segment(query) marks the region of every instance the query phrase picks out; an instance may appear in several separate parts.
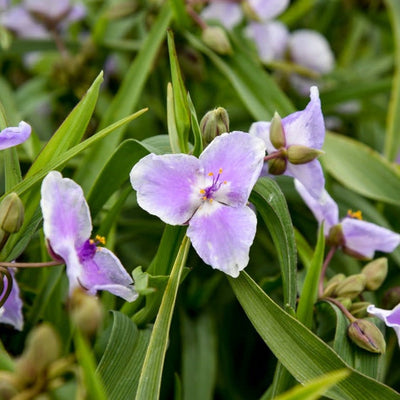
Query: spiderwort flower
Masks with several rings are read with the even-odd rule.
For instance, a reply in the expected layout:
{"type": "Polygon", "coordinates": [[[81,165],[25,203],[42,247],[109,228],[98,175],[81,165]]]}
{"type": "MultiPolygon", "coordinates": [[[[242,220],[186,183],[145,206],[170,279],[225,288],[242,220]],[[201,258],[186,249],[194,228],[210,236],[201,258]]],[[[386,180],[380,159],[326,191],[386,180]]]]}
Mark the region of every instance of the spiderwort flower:
{"type": "Polygon", "coordinates": [[[320,224],[324,220],[324,232],[327,239],[331,244],[338,247],[342,247],[343,251],[358,258],[372,258],[375,251],[392,252],[400,243],[400,235],[390,230],[369,222],[363,221],[359,211],[355,212],[349,211],[347,216],[339,221],[339,213],[338,206],[325,189],[323,191],[319,199],[314,198],[299,181],[295,179],[295,187],[320,224]]]}
{"type": "Polygon", "coordinates": [[[82,287],[90,294],[95,294],[97,290],[106,290],[128,301],[136,300],[137,294],[133,286],[133,281],[116,256],[106,248],[96,246],[100,243],[104,244],[103,238],[97,237],[95,241],[90,239],[92,228],[90,213],[89,209],[80,186],[70,179],[64,178],[58,171],[51,171],[43,181],[41,191],[41,205],[44,222],[43,227],[50,251],[54,258],[63,260],[66,264],[70,294],[78,287],[82,287]]]}
{"type": "Polygon", "coordinates": [[[369,305],[367,308],[367,312],[384,321],[385,325],[394,329],[398,339],[399,347],[400,345],[400,303],[391,310],[387,310],[375,307],[375,305],[369,305]]]}
{"type": "Polygon", "coordinates": [[[12,147],[20,144],[26,141],[29,137],[31,133],[31,129],[30,125],[23,121],[21,121],[17,127],[8,127],[4,129],[0,132],[0,150],[12,147]]]}
{"type": "Polygon", "coordinates": [[[148,155],[138,162],[133,168],[130,174],[132,186],[137,192],[137,200],[139,205],[151,214],[158,216],[164,222],[173,225],[188,225],[187,236],[191,239],[192,245],[204,262],[220,270],[233,277],[237,277],[240,271],[247,266],[249,258],[249,249],[254,239],[257,219],[254,213],[247,205],[248,198],[262,168],[265,147],[262,141],[243,132],[236,131],[229,134],[225,133],[215,138],[198,159],[191,155],[182,154],[148,155]]]}
{"type": "MultiPolygon", "coordinates": [[[[15,272],[13,268],[9,268],[8,270],[12,278],[12,288],[10,293],[2,307],[0,307],[0,323],[10,324],[17,330],[21,331],[23,327],[22,302],[20,298],[20,291],[16,280],[15,279],[15,272]]],[[[2,294],[4,294],[7,290],[8,281],[6,277],[1,273],[0,279],[3,279],[3,284],[4,286],[2,294]]]]}
{"type": "Polygon", "coordinates": [[[304,163],[298,163],[296,154],[305,150],[316,157],[322,147],[325,135],[325,129],[318,89],[316,86],[310,88],[310,94],[311,100],[303,111],[299,111],[289,115],[281,120],[275,118],[275,122],[277,123],[280,136],[277,140],[272,129],[271,122],[267,122],[261,121],[253,123],[250,128],[250,134],[260,138],[265,142],[268,155],[276,155],[278,160],[282,161],[279,171],[268,171],[271,173],[275,172],[293,177],[299,180],[316,199],[321,195],[325,182],[323,172],[319,161],[315,159],[304,163]]]}

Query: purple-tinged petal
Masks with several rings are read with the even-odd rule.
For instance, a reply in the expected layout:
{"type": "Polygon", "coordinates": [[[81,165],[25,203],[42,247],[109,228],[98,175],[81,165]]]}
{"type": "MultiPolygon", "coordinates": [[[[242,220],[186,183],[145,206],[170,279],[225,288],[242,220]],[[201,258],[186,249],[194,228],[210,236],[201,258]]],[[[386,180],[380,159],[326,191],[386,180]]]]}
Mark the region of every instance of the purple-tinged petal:
{"type": "Polygon", "coordinates": [[[372,258],[375,251],[380,251],[390,253],[400,244],[400,235],[390,230],[369,222],[352,218],[346,217],[341,222],[342,230],[345,242],[345,247],[350,250],[367,258],[372,258]]]}
{"type": "Polygon", "coordinates": [[[200,166],[199,160],[193,156],[182,154],[174,154],[158,155],[150,154],[138,162],[131,171],[130,176],[131,183],[133,187],[137,192],[137,199],[139,206],[151,214],[158,216],[161,220],[168,224],[175,225],[185,224],[191,217],[195,211],[201,204],[201,195],[197,186],[198,177],[200,166]]]}
{"type": "Polygon", "coordinates": [[[281,14],[284,10],[285,11],[289,3],[289,0],[247,0],[248,5],[251,7],[252,11],[256,14],[259,19],[263,21],[274,18],[281,14]]]}
{"type": "Polygon", "coordinates": [[[325,133],[325,129],[318,89],[315,85],[310,90],[310,101],[305,109],[294,113],[282,119],[282,124],[284,129],[287,147],[291,145],[302,145],[316,149],[321,149],[324,141],[325,133]]]}
{"type": "Polygon", "coordinates": [[[43,180],[41,191],[41,205],[44,222],[43,225],[45,235],[50,244],[53,251],[67,262],[67,256],[74,248],[80,248],[87,239],[89,239],[92,229],[90,212],[81,187],[70,179],[61,177],[63,176],[57,171],[52,171],[43,180]]]}
{"type": "Polygon", "coordinates": [[[369,305],[367,308],[367,312],[384,321],[385,325],[394,329],[398,339],[399,347],[400,345],[400,303],[392,310],[386,310],[378,308],[373,305],[369,305]]]}
{"type": "Polygon", "coordinates": [[[265,154],[265,147],[264,142],[256,137],[244,132],[235,131],[237,132],[225,133],[215,138],[199,157],[200,162],[204,175],[212,173],[216,176],[221,168],[221,181],[226,182],[229,190],[225,192],[225,202],[230,205],[235,206],[246,204],[251,191],[259,176],[263,165],[263,161],[265,154]]]}
{"type": "Polygon", "coordinates": [[[334,200],[331,197],[326,190],[323,190],[321,196],[317,199],[311,195],[303,185],[299,181],[295,179],[294,181],[296,189],[317,220],[320,225],[324,220],[324,230],[325,236],[327,236],[331,227],[339,223],[338,212],[338,207],[334,200]]]}
{"type": "Polygon", "coordinates": [[[257,220],[253,211],[247,206],[238,208],[226,206],[217,202],[209,203],[205,202],[199,209],[190,221],[187,235],[190,239],[194,248],[203,261],[215,269],[218,269],[233,277],[237,277],[240,271],[244,269],[247,265],[249,260],[249,250],[255,236],[257,220]]]}
{"type": "Polygon", "coordinates": [[[56,0],[58,1],[50,0],[25,0],[25,6],[28,11],[34,13],[41,14],[49,18],[56,20],[62,17],[67,15],[71,7],[70,0],[56,0]]]}
{"type": "Polygon", "coordinates": [[[208,21],[215,21],[221,23],[226,29],[230,30],[235,26],[241,21],[243,16],[240,4],[228,2],[220,1],[211,3],[201,11],[201,17],[208,21]]]}
{"type": "MultiPolygon", "coordinates": [[[[4,304],[0,309],[0,323],[4,323],[12,325],[15,329],[21,331],[23,327],[22,302],[20,298],[20,292],[18,284],[14,276],[15,274],[14,269],[9,269],[13,282],[11,291],[7,299],[4,304]]],[[[7,280],[5,277],[3,279],[4,287],[3,294],[7,289],[7,280]]]]}
{"type": "Polygon", "coordinates": [[[262,23],[252,22],[246,27],[245,32],[247,36],[254,40],[260,60],[265,63],[270,63],[271,61],[283,59],[286,51],[289,38],[289,33],[285,25],[277,21],[271,21],[273,22],[262,23]]]}
{"type": "Polygon", "coordinates": [[[317,199],[322,195],[324,190],[325,182],[323,171],[321,166],[318,160],[314,160],[305,164],[299,164],[295,165],[288,162],[287,164],[287,168],[284,174],[292,177],[298,180],[306,189],[310,195],[317,199]]]}
{"type": "Polygon", "coordinates": [[[263,140],[264,144],[265,144],[266,150],[269,154],[277,150],[272,144],[270,140],[270,127],[271,123],[270,122],[262,121],[257,121],[259,122],[252,123],[251,128],[250,126],[249,134],[263,140]]]}
{"type": "Polygon", "coordinates": [[[86,16],[87,11],[85,6],[82,4],[76,4],[72,6],[68,15],[66,18],[66,22],[72,23],[73,22],[78,21],[82,19],[86,16]]]}
{"type": "Polygon", "coordinates": [[[330,72],[334,66],[334,55],[326,38],[316,31],[303,29],[293,32],[289,40],[289,50],[292,60],[296,63],[300,65],[322,74],[330,72]]]}
{"type": "Polygon", "coordinates": [[[122,265],[119,259],[109,250],[105,248],[98,247],[96,252],[93,258],[83,261],[83,267],[82,272],[79,277],[79,281],[82,286],[87,289],[88,293],[95,294],[99,290],[105,290],[130,302],[134,301],[138,295],[134,288],[132,279],[122,265]]]}
{"type": "Polygon", "coordinates": [[[31,133],[31,126],[25,122],[21,121],[18,127],[8,127],[0,132],[0,150],[1,150],[18,145],[26,141],[29,137],[31,133]]]}

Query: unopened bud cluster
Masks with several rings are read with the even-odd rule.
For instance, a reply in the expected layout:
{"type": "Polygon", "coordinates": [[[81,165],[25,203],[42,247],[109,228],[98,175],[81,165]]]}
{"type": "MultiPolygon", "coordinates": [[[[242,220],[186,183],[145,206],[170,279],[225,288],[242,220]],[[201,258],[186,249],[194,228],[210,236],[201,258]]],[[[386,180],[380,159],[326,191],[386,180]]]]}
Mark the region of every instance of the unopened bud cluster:
{"type": "Polygon", "coordinates": [[[220,135],[224,133],[229,132],[229,116],[225,108],[219,107],[207,112],[203,117],[200,122],[200,128],[203,140],[204,147],[211,143],[213,139],[220,135]]]}
{"type": "Polygon", "coordinates": [[[18,232],[22,226],[24,219],[24,208],[23,204],[21,200],[17,194],[13,192],[8,195],[1,201],[0,206],[0,249],[4,246],[10,234],[18,232]]]}
{"type": "Polygon", "coordinates": [[[348,329],[349,338],[358,346],[368,351],[375,353],[384,353],[385,349],[385,342],[381,332],[370,320],[362,319],[368,316],[367,307],[371,304],[363,299],[361,296],[364,291],[375,291],[381,286],[387,275],[388,269],[387,258],[378,258],[365,265],[359,274],[354,274],[346,277],[344,274],[338,274],[333,277],[326,283],[323,294],[324,298],[334,298],[338,301],[355,317],[348,329]]]}

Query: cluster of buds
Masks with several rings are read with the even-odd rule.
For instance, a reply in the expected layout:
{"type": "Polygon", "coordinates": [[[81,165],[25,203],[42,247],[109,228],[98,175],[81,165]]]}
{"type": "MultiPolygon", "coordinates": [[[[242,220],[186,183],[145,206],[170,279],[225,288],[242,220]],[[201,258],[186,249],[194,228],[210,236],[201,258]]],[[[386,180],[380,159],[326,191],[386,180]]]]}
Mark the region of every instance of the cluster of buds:
{"type": "Polygon", "coordinates": [[[374,323],[364,318],[368,316],[367,309],[370,303],[363,300],[362,293],[365,291],[375,291],[381,286],[387,275],[388,269],[388,264],[387,259],[383,257],[372,261],[365,266],[359,274],[354,274],[347,277],[343,274],[338,274],[331,278],[325,285],[322,297],[329,299],[334,299],[336,304],[340,303],[343,309],[347,310],[346,315],[350,321],[350,325],[348,329],[349,338],[358,346],[368,351],[375,353],[385,353],[385,341],[381,332],[374,323]]]}

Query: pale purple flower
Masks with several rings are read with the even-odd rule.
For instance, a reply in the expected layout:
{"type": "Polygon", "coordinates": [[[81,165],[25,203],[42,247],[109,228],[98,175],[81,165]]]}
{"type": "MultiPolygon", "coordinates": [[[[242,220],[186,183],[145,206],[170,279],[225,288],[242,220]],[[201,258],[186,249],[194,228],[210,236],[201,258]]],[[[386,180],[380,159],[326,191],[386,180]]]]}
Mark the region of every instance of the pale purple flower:
{"type": "Polygon", "coordinates": [[[41,205],[43,217],[43,227],[45,236],[48,242],[50,252],[65,263],[69,280],[70,294],[76,287],[82,287],[90,294],[94,294],[99,290],[106,290],[128,301],[136,300],[137,294],[133,286],[133,281],[116,256],[106,248],[96,246],[102,239],[94,240],[90,239],[92,227],[90,212],[81,187],[69,178],[63,178],[58,171],[51,171],[43,181],[41,191],[41,205]]]}
{"type": "Polygon", "coordinates": [[[247,205],[249,195],[261,171],[265,149],[262,141],[243,132],[226,133],[216,137],[198,158],[185,154],[148,155],[138,162],[133,168],[130,174],[132,186],[137,192],[137,203],[149,213],[157,216],[167,224],[176,225],[188,225],[187,235],[190,239],[194,248],[205,263],[233,277],[237,277],[240,271],[245,268],[249,260],[249,250],[255,236],[257,220],[255,214],[247,205]]]}
{"type": "Polygon", "coordinates": [[[281,13],[285,11],[289,4],[289,0],[246,0],[248,5],[259,21],[264,21],[269,20],[274,18],[281,14],[281,13]]]}
{"type": "Polygon", "coordinates": [[[4,129],[0,132],[0,150],[1,150],[18,145],[26,141],[29,137],[31,133],[31,126],[22,120],[17,127],[8,127],[4,129]]]}
{"type": "MultiPolygon", "coordinates": [[[[0,323],[3,323],[11,325],[17,330],[21,331],[23,327],[22,302],[20,298],[20,291],[17,282],[14,277],[15,273],[13,268],[8,269],[13,281],[11,291],[7,299],[3,305],[0,309],[0,323]]],[[[5,293],[7,289],[8,281],[6,277],[3,277],[3,282],[4,286],[3,293],[5,293]]]]}
{"type": "Polygon", "coordinates": [[[360,213],[350,213],[339,221],[339,211],[336,203],[324,188],[319,200],[312,196],[309,192],[299,181],[295,180],[295,187],[320,224],[324,221],[324,232],[329,241],[333,241],[335,245],[342,247],[344,251],[357,257],[366,258],[372,258],[375,251],[380,251],[390,253],[400,244],[400,235],[378,225],[359,219],[360,213]]]}
{"type": "MultiPolygon", "coordinates": [[[[285,139],[285,150],[294,145],[302,145],[313,149],[320,150],[323,144],[325,135],[325,129],[319,96],[318,88],[314,86],[310,90],[310,101],[304,110],[293,113],[282,119],[282,126],[285,139]]],[[[287,160],[286,170],[283,175],[292,176],[300,181],[314,197],[319,198],[324,187],[325,182],[323,173],[319,160],[315,159],[305,164],[293,164],[287,160]]],[[[268,154],[271,154],[278,151],[271,142],[270,137],[270,122],[259,121],[252,124],[250,128],[250,134],[260,138],[265,142],[268,154]]]]}
{"type": "Polygon", "coordinates": [[[400,345],[400,303],[392,310],[387,310],[378,308],[373,305],[369,305],[367,308],[367,312],[384,321],[385,325],[394,329],[398,339],[399,347],[400,345]]]}

